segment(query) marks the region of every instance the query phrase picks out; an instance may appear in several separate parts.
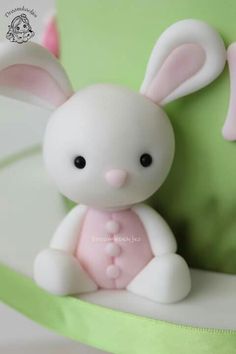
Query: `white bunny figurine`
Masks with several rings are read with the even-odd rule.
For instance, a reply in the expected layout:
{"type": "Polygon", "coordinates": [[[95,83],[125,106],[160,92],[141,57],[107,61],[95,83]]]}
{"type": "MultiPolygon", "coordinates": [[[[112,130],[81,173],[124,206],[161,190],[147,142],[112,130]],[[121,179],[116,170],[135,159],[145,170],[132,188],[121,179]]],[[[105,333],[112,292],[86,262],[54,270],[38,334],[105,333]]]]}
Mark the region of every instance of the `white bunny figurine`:
{"type": "Polygon", "coordinates": [[[203,22],[195,20],[184,20],[170,26],[160,37],[155,46],[150,59],[140,93],[134,92],[126,88],[110,84],[99,84],[90,86],[73,94],[69,81],[60,63],[45,49],[34,43],[28,43],[20,47],[7,43],[1,43],[0,66],[0,88],[2,93],[31,103],[56,109],[48,122],[44,142],[44,157],[47,169],[62,194],[76,203],[80,203],[69,212],[56,231],[49,248],[43,251],[37,256],[34,266],[34,277],[37,284],[51,293],[59,295],[77,294],[94,291],[99,288],[108,289],[125,289],[154,301],[164,303],[172,303],[182,299],[190,292],[191,282],[189,269],[183,258],[176,254],[176,241],[169,227],[159,214],[149,206],[141,203],[155,193],[167,177],[173,160],[175,147],[173,130],[170,121],[161,106],[178,98],[198,90],[213,81],[223,70],[226,57],[223,41],[215,30],[203,22]]]}

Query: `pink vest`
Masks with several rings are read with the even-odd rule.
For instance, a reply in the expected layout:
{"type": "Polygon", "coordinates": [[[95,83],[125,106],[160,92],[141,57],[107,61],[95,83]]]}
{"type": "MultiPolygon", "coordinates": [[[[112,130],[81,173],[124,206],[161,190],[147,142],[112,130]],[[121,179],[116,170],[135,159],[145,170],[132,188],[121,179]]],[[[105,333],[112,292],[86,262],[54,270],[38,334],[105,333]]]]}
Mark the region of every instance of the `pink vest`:
{"type": "Polygon", "coordinates": [[[130,209],[112,212],[107,212],[94,209],[88,209],[83,222],[81,230],[79,243],[76,252],[76,256],[85,270],[87,271],[99,287],[109,289],[118,289],[125,288],[130,282],[145,266],[153,257],[148,238],[146,232],[142,223],[138,216],[130,209]]]}

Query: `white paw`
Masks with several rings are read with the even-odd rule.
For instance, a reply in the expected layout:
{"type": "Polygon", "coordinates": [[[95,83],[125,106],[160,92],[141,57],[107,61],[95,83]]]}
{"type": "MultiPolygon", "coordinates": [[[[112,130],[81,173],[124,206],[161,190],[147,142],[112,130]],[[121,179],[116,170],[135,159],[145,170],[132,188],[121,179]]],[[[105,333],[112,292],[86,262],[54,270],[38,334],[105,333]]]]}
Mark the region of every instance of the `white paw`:
{"type": "Polygon", "coordinates": [[[151,300],[162,303],[173,303],[181,300],[187,296],[191,289],[191,281],[190,272],[187,264],[183,258],[176,254],[169,254],[158,257],[155,257],[132,281],[127,288],[130,291],[134,293],[145,297],[151,300]]]}
{"type": "Polygon", "coordinates": [[[51,293],[55,295],[65,295],[76,294],[80,293],[85,292],[95,291],[97,288],[96,284],[91,280],[87,274],[82,268],[77,260],[72,256],[62,251],[58,250],[51,249],[47,249],[43,251],[36,257],[34,265],[34,279],[38,286],[51,293]]]}

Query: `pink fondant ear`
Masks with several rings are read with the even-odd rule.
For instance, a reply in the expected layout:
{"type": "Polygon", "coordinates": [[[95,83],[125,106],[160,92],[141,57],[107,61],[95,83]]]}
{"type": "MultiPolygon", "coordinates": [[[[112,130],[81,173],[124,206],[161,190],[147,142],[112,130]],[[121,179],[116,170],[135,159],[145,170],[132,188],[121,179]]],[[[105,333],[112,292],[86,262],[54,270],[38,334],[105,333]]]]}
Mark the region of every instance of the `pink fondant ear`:
{"type": "Polygon", "coordinates": [[[59,58],[60,54],[60,45],[59,34],[57,24],[56,17],[57,16],[53,15],[47,20],[45,27],[45,29],[43,33],[42,41],[42,45],[50,51],[55,57],[59,58]]]}
{"type": "Polygon", "coordinates": [[[226,59],[226,53],[223,41],[216,31],[204,22],[195,20],[183,20],[172,25],[161,35],[154,48],[147,67],[145,78],[140,91],[144,95],[158,104],[162,105],[198,90],[213,81],[222,71],[224,67],[226,59]]]}
{"type": "Polygon", "coordinates": [[[224,138],[229,141],[232,141],[236,140],[236,42],[229,46],[227,53],[227,57],[228,61],[230,78],[230,98],[227,116],[223,127],[222,133],[224,138]]]}
{"type": "Polygon", "coordinates": [[[158,103],[163,101],[176,89],[183,83],[197,73],[201,69],[204,64],[206,57],[204,50],[199,46],[195,44],[184,44],[172,51],[169,55],[166,60],[163,64],[160,70],[154,78],[147,90],[146,95],[154,101],[158,103]]]}
{"type": "Polygon", "coordinates": [[[24,44],[24,46],[13,46],[10,42],[9,44],[4,42],[0,44],[0,94],[1,94],[34,104],[49,108],[55,108],[59,106],[67,100],[72,95],[73,91],[67,76],[63,68],[57,59],[50,53],[46,49],[35,43],[31,42],[24,44]]]}

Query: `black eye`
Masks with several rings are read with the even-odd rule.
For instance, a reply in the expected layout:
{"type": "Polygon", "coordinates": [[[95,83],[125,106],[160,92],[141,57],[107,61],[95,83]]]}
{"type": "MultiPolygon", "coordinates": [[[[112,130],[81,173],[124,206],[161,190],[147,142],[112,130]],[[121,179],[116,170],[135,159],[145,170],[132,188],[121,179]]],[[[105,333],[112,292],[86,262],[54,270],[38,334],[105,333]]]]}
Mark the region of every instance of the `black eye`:
{"type": "Polygon", "coordinates": [[[81,169],[83,169],[86,165],[86,161],[84,157],[82,156],[77,156],[74,160],[74,164],[76,168],[81,169]]]}
{"type": "Polygon", "coordinates": [[[152,156],[150,154],[146,153],[142,154],[140,158],[140,162],[143,167],[149,167],[152,163],[152,156]]]}
{"type": "Polygon", "coordinates": [[[18,30],[20,30],[20,27],[18,26],[15,28],[18,30]]]}
{"type": "Polygon", "coordinates": [[[24,23],[23,27],[26,28],[26,25],[24,23]]]}

